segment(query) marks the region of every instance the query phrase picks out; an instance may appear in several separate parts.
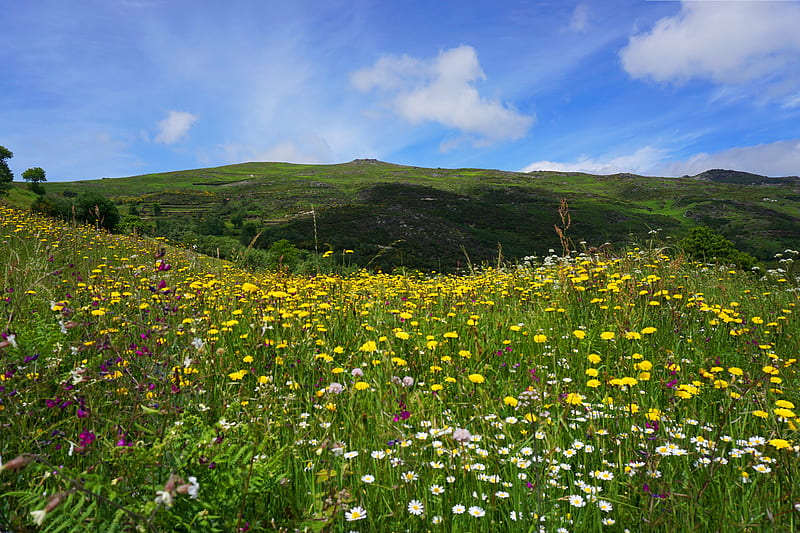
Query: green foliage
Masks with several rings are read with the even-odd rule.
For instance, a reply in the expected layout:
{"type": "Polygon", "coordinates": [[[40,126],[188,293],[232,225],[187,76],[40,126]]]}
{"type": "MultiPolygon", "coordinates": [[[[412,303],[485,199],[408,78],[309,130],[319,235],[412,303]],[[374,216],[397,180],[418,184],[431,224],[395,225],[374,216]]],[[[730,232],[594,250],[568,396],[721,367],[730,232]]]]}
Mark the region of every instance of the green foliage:
{"type": "Polygon", "coordinates": [[[9,185],[13,180],[14,176],[8,165],[7,160],[13,157],[13,152],[0,145],[0,195],[1,195],[7,192],[9,185]]]}
{"type": "Polygon", "coordinates": [[[43,182],[46,181],[46,175],[44,170],[40,167],[33,167],[26,170],[22,173],[22,177],[25,181],[33,183],[43,182]]]}
{"type": "Polygon", "coordinates": [[[735,242],[737,248],[765,262],[786,248],[795,248],[800,236],[800,198],[795,191],[799,178],[768,178],[716,172],[693,178],[660,178],[620,174],[609,176],[551,172],[521,173],[482,169],[432,169],[369,161],[355,161],[339,165],[299,165],[280,163],[252,163],[105,180],[48,184],[48,191],[95,189],[108,197],[161,205],[161,212],[142,211],[142,216],[152,216],[184,226],[179,232],[235,237],[246,247],[260,230],[264,232],[254,247],[266,250],[274,242],[285,238],[301,250],[353,249],[352,263],[388,271],[397,266],[452,272],[464,266],[463,248],[468,250],[474,264],[494,262],[499,244],[505,257],[512,260],[533,254],[540,256],[562,247],[553,229],[558,221],[558,199],[566,198],[573,216],[569,234],[575,246],[596,247],[608,241],[618,247],[645,239],[650,229],[661,228],[664,238],[681,239],[696,225],[706,225],[735,242]]]}
{"type": "Polygon", "coordinates": [[[94,192],[87,192],[78,196],[75,202],[76,219],[110,230],[115,229],[120,219],[119,213],[117,207],[112,201],[98,193],[94,192]]]}
{"type": "Polygon", "coordinates": [[[745,270],[749,270],[758,264],[756,258],[737,249],[733,243],[706,226],[701,226],[692,229],[687,237],[678,242],[679,249],[692,258],[697,260],[733,264],[745,270]]]}

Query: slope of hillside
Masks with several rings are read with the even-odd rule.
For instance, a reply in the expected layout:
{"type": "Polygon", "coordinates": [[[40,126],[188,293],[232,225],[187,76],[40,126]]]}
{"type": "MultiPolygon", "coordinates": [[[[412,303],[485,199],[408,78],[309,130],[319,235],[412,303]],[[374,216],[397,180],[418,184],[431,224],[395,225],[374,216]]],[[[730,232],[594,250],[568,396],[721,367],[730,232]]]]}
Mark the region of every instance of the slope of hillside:
{"type": "Polygon", "coordinates": [[[230,241],[265,249],[281,238],[307,250],[354,249],[354,261],[387,267],[399,266],[440,269],[496,259],[499,253],[507,260],[562,249],[553,227],[560,222],[557,210],[561,198],[568,200],[572,223],[568,231],[575,247],[646,240],[652,230],[660,229],[661,238],[679,239],[695,225],[708,225],[734,242],[740,249],[765,260],[783,249],[800,247],[800,180],[796,178],[770,178],[729,171],[710,171],[691,178],[666,178],[619,174],[606,176],[546,171],[523,173],[481,169],[429,169],[362,159],[335,165],[306,165],[282,163],[250,163],[120,178],[47,184],[47,192],[56,197],[94,191],[115,200],[123,217],[140,220],[142,229],[190,244],[212,234],[220,242],[230,241]]]}

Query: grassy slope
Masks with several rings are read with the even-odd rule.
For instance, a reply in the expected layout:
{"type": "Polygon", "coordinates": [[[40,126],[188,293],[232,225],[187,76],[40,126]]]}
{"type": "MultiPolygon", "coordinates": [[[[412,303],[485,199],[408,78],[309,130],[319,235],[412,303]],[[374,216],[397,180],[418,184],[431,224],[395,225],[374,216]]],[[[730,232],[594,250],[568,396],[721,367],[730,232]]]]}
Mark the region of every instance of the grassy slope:
{"type": "Polygon", "coordinates": [[[536,172],[530,174],[478,169],[433,169],[403,166],[369,160],[333,165],[302,165],[283,163],[251,163],[112,179],[46,184],[49,194],[94,190],[123,203],[134,203],[146,217],[155,202],[162,206],[162,216],[192,224],[210,210],[228,220],[237,211],[264,230],[259,247],[281,238],[313,250],[315,210],[318,248],[355,248],[363,261],[380,252],[382,265],[397,264],[435,268],[464,262],[463,248],[469,249],[472,261],[487,261],[497,256],[499,243],[506,258],[547,253],[548,248],[561,249],[552,226],[559,222],[556,209],[560,198],[568,199],[572,215],[570,234],[575,241],[585,240],[591,246],[646,238],[648,230],[662,228],[664,234],[678,238],[697,223],[712,226],[745,250],[764,259],[785,248],[800,246],[800,190],[796,180],[776,181],[769,185],[750,185],[688,178],[660,178],[629,175],[596,176],[578,173],[536,172]]]}

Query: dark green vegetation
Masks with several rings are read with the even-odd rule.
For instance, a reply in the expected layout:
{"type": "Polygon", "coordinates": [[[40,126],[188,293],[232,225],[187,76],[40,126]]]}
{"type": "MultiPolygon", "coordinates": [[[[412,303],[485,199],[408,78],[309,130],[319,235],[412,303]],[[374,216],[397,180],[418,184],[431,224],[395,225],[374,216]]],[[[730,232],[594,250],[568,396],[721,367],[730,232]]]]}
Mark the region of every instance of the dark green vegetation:
{"type": "MultiPolygon", "coordinates": [[[[664,178],[622,174],[599,176],[577,173],[541,172],[523,173],[476,169],[432,169],[396,165],[370,159],[336,165],[304,165],[280,163],[251,163],[123,178],[48,184],[48,193],[58,200],[93,192],[112,199],[121,215],[119,229],[164,236],[210,254],[243,259],[258,267],[277,261],[266,252],[283,238],[302,251],[316,252],[354,250],[346,259],[356,264],[387,269],[397,266],[444,270],[497,260],[499,255],[508,260],[563,250],[553,225],[562,223],[557,210],[561,199],[567,199],[572,220],[566,235],[574,249],[599,247],[608,241],[614,247],[648,240],[650,231],[661,230],[658,238],[671,242],[687,237],[693,227],[706,226],[733,243],[736,249],[766,261],[785,249],[800,247],[800,177],[770,178],[741,172],[713,170],[694,177],[664,178]]],[[[17,205],[34,198],[17,193],[17,205]]]]}

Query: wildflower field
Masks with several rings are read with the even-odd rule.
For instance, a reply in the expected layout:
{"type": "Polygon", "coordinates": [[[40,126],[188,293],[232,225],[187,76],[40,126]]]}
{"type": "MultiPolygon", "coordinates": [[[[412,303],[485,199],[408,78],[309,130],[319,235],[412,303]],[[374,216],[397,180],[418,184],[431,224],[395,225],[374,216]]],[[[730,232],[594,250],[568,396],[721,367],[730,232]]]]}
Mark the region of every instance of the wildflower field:
{"type": "Polygon", "coordinates": [[[797,432],[799,326],[797,281],[773,272],[763,276],[685,262],[655,249],[623,251],[616,257],[548,258],[537,263],[482,270],[465,275],[352,273],[298,277],[279,272],[256,274],[156,241],[108,234],[89,226],[73,226],[0,206],[0,458],[0,531],[194,531],[198,532],[271,531],[794,531],[800,528],[800,436],[797,432]]]}

